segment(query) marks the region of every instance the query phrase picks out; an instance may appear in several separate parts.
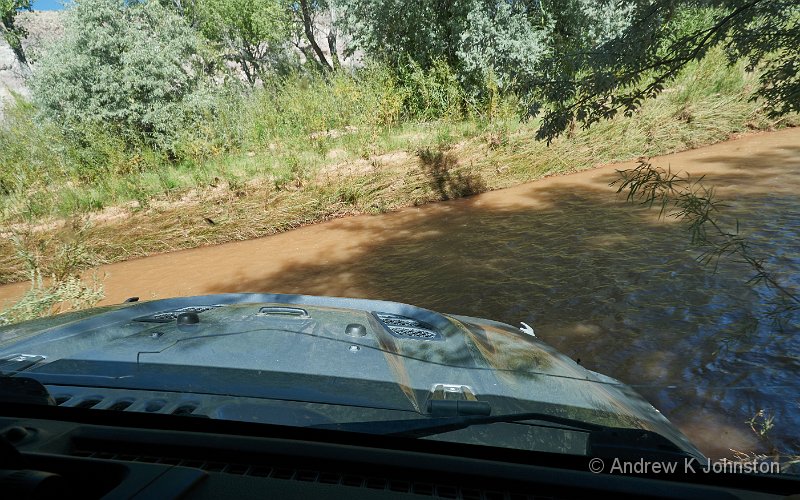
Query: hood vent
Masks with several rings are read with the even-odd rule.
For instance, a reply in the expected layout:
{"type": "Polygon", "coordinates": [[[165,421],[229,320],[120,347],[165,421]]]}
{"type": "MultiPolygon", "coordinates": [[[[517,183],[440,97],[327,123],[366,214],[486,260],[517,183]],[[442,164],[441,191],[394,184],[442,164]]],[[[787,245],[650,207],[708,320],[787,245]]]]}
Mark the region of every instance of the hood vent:
{"type": "Polygon", "coordinates": [[[207,471],[235,475],[314,483],[326,485],[383,491],[387,496],[394,492],[414,496],[421,496],[432,498],[466,500],[537,500],[545,498],[555,500],[556,497],[535,495],[527,491],[517,491],[487,490],[451,484],[440,484],[408,477],[359,474],[334,468],[324,470],[312,469],[285,463],[251,463],[219,461],[202,457],[186,458],[178,456],[143,455],[135,451],[110,448],[97,449],[93,447],[85,446],[72,451],[73,456],[98,459],[161,464],[199,469],[207,471]]]}
{"type": "Polygon", "coordinates": [[[107,408],[108,410],[119,411],[124,411],[132,405],[135,401],[128,399],[125,399],[117,401],[107,408]]]}
{"type": "Polygon", "coordinates": [[[172,403],[162,398],[155,398],[139,399],[128,397],[120,398],[108,397],[93,394],[87,396],[62,393],[57,393],[53,396],[57,406],[84,408],[93,408],[99,410],[127,411],[168,414],[190,416],[206,416],[195,412],[200,406],[194,402],[184,402],[172,403]]]}
{"type": "Polygon", "coordinates": [[[73,407],[80,408],[93,408],[102,402],[104,398],[101,396],[92,396],[94,397],[89,397],[82,400],[73,407]]]}
{"type": "Polygon", "coordinates": [[[163,323],[167,323],[175,321],[180,313],[201,313],[215,308],[222,307],[222,305],[204,305],[202,306],[190,306],[168,311],[164,311],[145,316],[134,318],[133,321],[144,322],[163,323]]]}
{"type": "Polygon", "coordinates": [[[443,340],[442,334],[429,324],[407,317],[395,314],[379,312],[375,312],[374,315],[387,331],[396,337],[416,340],[429,341],[439,341],[443,340]]]}
{"type": "Polygon", "coordinates": [[[46,360],[45,356],[29,354],[14,354],[0,358],[0,375],[9,375],[20,372],[27,369],[40,362],[46,360]]]}

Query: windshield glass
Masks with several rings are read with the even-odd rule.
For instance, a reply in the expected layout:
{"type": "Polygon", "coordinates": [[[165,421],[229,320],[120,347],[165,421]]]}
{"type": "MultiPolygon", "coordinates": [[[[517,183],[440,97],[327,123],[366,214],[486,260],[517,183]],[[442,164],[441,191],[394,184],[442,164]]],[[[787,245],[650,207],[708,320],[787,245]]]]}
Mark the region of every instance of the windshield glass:
{"type": "Polygon", "coordinates": [[[382,434],[581,455],[596,451],[599,428],[651,431],[690,456],[778,464],[781,472],[794,475],[800,462],[799,277],[800,116],[794,67],[800,11],[792,2],[609,2],[437,2],[225,0],[75,0],[64,5],[44,0],[17,0],[3,7],[0,78],[0,380],[31,379],[44,388],[39,403],[104,411],[139,411],[382,434]],[[778,33],[767,40],[752,33],[778,33]]]}

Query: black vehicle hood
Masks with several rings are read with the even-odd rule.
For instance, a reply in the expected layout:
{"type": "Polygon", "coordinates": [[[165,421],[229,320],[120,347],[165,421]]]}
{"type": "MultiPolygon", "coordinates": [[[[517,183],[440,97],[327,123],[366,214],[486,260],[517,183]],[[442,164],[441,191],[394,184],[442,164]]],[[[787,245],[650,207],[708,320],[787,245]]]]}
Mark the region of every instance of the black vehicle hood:
{"type": "Polygon", "coordinates": [[[571,418],[585,418],[609,426],[645,428],[667,436],[687,448],[692,445],[656,410],[631,389],[613,379],[584,369],[540,340],[506,324],[462,316],[447,315],[395,302],[294,295],[224,294],[128,304],[73,316],[69,314],[0,329],[0,372],[37,379],[55,392],[70,387],[259,398],[317,404],[333,404],[425,414],[431,398],[488,402],[494,414],[537,411],[556,412],[571,418]],[[195,324],[182,324],[175,318],[182,313],[195,313],[181,318],[195,324]]]}

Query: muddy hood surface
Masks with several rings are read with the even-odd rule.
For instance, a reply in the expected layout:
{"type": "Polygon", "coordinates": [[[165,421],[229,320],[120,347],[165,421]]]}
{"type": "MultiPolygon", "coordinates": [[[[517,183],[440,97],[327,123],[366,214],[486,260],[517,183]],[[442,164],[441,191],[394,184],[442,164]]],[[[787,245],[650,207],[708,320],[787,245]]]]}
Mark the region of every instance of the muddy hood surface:
{"type": "Polygon", "coordinates": [[[312,425],[380,419],[421,418],[441,410],[496,415],[537,412],[608,426],[652,430],[691,452],[697,451],[660,413],[628,387],[608,377],[585,369],[535,337],[511,326],[489,320],[445,314],[394,302],[294,295],[226,294],[132,303],[53,317],[0,329],[0,370],[4,375],[35,379],[45,386],[56,405],[193,414],[207,417],[297,425],[312,425]]]}

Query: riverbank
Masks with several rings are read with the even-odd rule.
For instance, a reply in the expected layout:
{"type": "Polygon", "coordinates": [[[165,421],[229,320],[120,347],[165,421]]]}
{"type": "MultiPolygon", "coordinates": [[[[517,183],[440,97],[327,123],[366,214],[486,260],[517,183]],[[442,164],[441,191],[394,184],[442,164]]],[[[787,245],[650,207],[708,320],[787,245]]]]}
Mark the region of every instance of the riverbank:
{"type": "Polygon", "coordinates": [[[57,244],[75,239],[77,228],[83,228],[80,236],[94,266],[174,251],[258,238],[326,220],[360,214],[378,214],[437,201],[453,199],[521,184],[546,177],[589,169],[608,163],[677,152],[722,141],[748,133],[796,124],[794,116],[777,122],[757,118],[754,122],[741,118],[737,124],[698,120],[684,125],[685,130],[679,134],[669,134],[674,122],[653,123],[645,127],[628,119],[597,126],[591,130],[560,139],[550,146],[532,140],[533,126],[522,126],[503,137],[489,131],[454,144],[399,150],[360,159],[324,165],[313,175],[277,187],[267,179],[259,178],[237,185],[219,179],[208,186],[150,199],[145,207],[133,202],[67,218],[38,218],[28,222],[7,220],[0,243],[0,284],[28,279],[25,265],[9,236],[22,234],[29,250],[41,249],[38,255],[44,268],[50,267],[57,244]],[[650,141],[642,141],[638,134],[643,127],[649,130],[650,141]]]}
{"type": "MultiPolygon", "coordinates": [[[[567,200],[576,188],[591,190],[604,198],[603,205],[621,206],[608,184],[616,178],[616,170],[635,167],[636,161],[610,164],[566,175],[552,175],[547,178],[466,198],[402,209],[376,216],[367,214],[311,225],[265,238],[249,238],[245,241],[230,241],[98,266],[93,271],[104,279],[105,297],[101,304],[114,304],[134,295],[147,299],[214,293],[261,291],[368,297],[370,290],[354,282],[340,288],[337,284],[347,283],[333,276],[315,285],[319,265],[352,267],[356,262],[372,258],[359,249],[369,248],[378,233],[391,234],[426,233],[433,230],[425,225],[427,220],[450,219],[468,223],[465,219],[475,208],[502,213],[517,209],[547,210],[556,199],[567,200]]],[[[652,158],[652,164],[690,173],[697,177],[704,175],[724,200],[731,187],[737,193],[764,196],[768,193],[778,195],[787,189],[770,169],[800,171],[800,158],[795,149],[800,142],[800,128],[795,127],[773,132],[754,132],[714,145],[652,158]]],[[[150,227],[141,221],[145,214],[107,220],[90,229],[88,233],[122,231],[118,239],[129,239],[150,227]]],[[[20,297],[30,285],[25,282],[0,286],[0,305],[20,297]]],[[[161,214],[165,232],[179,229],[166,227],[169,211],[161,214]]],[[[639,212],[622,204],[621,211],[639,212]]],[[[442,248],[441,255],[448,256],[453,250],[442,248]]],[[[596,237],[613,241],[613,234],[596,237]]],[[[392,297],[391,300],[407,300],[407,297],[392,297]]],[[[648,217],[656,223],[655,212],[648,217]]],[[[467,246],[468,241],[459,241],[458,245],[467,246]]],[[[381,262],[388,256],[375,256],[381,262]]],[[[212,232],[216,226],[205,224],[212,232]]],[[[475,233],[477,245],[481,236],[475,233]]],[[[444,226],[434,231],[446,231],[444,226]]]]}
{"type": "MultiPolygon", "coordinates": [[[[767,453],[797,454],[796,376],[794,330],[776,331],[764,290],[745,284],[750,275],[727,259],[716,273],[696,263],[685,227],[657,218],[657,210],[638,209],[625,204],[608,185],[620,170],[637,164],[629,161],[464,198],[381,214],[346,217],[268,237],[180,251],[97,267],[106,289],[103,304],[114,304],[134,295],[146,300],[173,296],[246,292],[296,293],[395,300],[445,312],[491,318],[513,324],[523,321],[534,326],[538,337],[585,366],[632,384],[711,458],[734,457],[731,450],[767,453]],[[747,425],[761,409],[775,427],[762,437],[747,425]]],[[[731,223],[733,216],[771,270],[796,281],[800,251],[796,242],[798,194],[800,190],[800,127],[773,132],[752,133],[724,143],[651,159],[653,164],[704,177],[720,198],[731,202],[720,218],[731,223]]],[[[0,303],[19,297],[29,285],[22,283],[0,287],[0,303]]]]}
{"type": "Polygon", "coordinates": [[[597,124],[588,130],[573,130],[548,145],[533,139],[539,122],[523,122],[508,116],[486,120],[411,122],[373,130],[350,126],[303,136],[286,136],[286,143],[266,144],[264,148],[228,153],[191,167],[169,166],[104,179],[102,184],[83,184],[69,177],[3,197],[0,236],[0,284],[29,280],[31,263],[46,276],[168,252],[252,239],[327,220],[359,214],[377,214],[509,187],[546,177],[593,168],[599,165],[676,152],[723,141],[739,134],[800,124],[797,116],[769,120],[758,103],[749,100],[757,77],[740,66],[728,67],[720,55],[689,67],[660,97],[646,102],[638,113],[597,124]],[[303,159],[302,168],[286,158],[303,159]],[[301,148],[287,157],[285,148],[301,148]],[[129,193],[152,193],[128,198],[129,193]],[[80,255],[73,255],[79,239],[80,255]]]}

